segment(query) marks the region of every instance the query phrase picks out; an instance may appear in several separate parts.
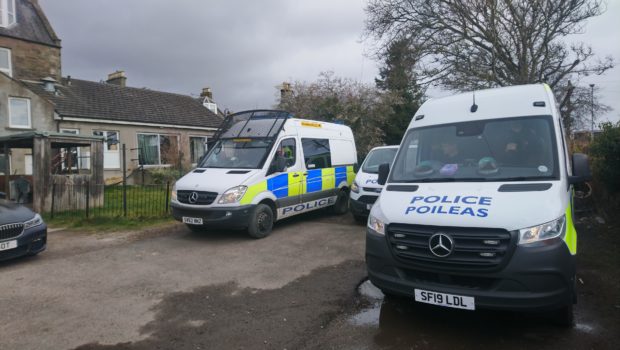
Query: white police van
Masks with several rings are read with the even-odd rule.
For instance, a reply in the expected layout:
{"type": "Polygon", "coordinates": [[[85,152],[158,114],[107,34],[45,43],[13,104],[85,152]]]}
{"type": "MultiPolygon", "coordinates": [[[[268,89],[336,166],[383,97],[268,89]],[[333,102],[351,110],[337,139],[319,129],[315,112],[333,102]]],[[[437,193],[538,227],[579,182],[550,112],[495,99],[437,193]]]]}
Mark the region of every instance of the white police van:
{"type": "Polygon", "coordinates": [[[370,150],[360,168],[351,187],[350,200],[349,208],[356,221],[361,222],[365,222],[372,206],[375,202],[381,192],[383,186],[378,184],[378,171],[381,164],[392,162],[399,146],[380,146],[370,150]]]}
{"type": "Polygon", "coordinates": [[[217,141],[197,167],[176,182],[171,198],[171,205],[174,218],[186,224],[191,230],[201,230],[205,228],[246,228],[252,237],[263,238],[271,232],[274,221],[313,210],[331,206],[335,213],[342,214],[347,212],[349,188],[355,176],[356,157],[356,147],[351,129],[345,125],[293,118],[287,111],[263,110],[252,110],[238,113],[228,116],[216,137],[217,141]]]}
{"type": "Polygon", "coordinates": [[[575,256],[577,252],[577,235],[573,221],[573,185],[588,180],[590,173],[586,156],[578,153],[570,157],[559,112],[551,88],[543,84],[517,86],[471,92],[425,102],[412,119],[392,166],[384,164],[379,167],[379,183],[385,185],[368,218],[366,258],[369,279],[386,293],[410,296],[419,302],[470,310],[482,308],[527,311],[549,311],[564,324],[572,323],[572,305],[576,301],[575,282],[575,256]]]}

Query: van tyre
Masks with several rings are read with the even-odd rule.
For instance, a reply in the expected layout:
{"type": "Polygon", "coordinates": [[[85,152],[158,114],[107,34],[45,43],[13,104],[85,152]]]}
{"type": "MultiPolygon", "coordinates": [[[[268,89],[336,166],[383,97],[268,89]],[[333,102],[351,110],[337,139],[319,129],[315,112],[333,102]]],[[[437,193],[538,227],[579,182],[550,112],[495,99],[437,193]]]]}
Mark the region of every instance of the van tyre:
{"type": "Polygon", "coordinates": [[[205,230],[204,226],[200,225],[196,225],[186,224],[189,230],[195,233],[200,233],[205,231],[205,230]]]}
{"type": "Polygon", "coordinates": [[[553,314],[553,320],[558,326],[565,327],[572,327],[574,324],[574,319],[573,304],[571,303],[557,310],[553,314]]]}
{"type": "Polygon", "coordinates": [[[344,190],[340,190],[338,193],[337,198],[335,203],[332,207],[332,213],[336,214],[337,215],[342,215],[348,212],[349,207],[348,209],[349,198],[348,193],[344,190]]]}
{"type": "Polygon", "coordinates": [[[366,224],[368,220],[369,219],[365,216],[361,215],[355,215],[355,214],[353,215],[356,222],[360,224],[366,224]]]}
{"type": "Polygon", "coordinates": [[[271,207],[265,204],[258,204],[252,213],[248,227],[248,232],[251,237],[258,239],[266,237],[271,233],[273,226],[274,220],[274,216],[271,207]]]}

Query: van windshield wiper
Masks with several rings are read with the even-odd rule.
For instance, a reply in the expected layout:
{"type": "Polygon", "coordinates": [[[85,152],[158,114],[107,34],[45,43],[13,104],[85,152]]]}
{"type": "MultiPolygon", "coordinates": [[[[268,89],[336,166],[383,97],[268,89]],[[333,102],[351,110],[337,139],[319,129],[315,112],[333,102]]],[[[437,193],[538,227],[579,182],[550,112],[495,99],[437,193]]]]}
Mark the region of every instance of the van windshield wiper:
{"type": "Polygon", "coordinates": [[[427,178],[413,179],[401,181],[396,181],[398,182],[411,183],[416,183],[420,182],[420,183],[443,182],[457,182],[461,181],[465,182],[484,181],[495,181],[486,178],[478,177],[466,177],[460,178],[450,177],[446,177],[444,178],[427,178]]]}

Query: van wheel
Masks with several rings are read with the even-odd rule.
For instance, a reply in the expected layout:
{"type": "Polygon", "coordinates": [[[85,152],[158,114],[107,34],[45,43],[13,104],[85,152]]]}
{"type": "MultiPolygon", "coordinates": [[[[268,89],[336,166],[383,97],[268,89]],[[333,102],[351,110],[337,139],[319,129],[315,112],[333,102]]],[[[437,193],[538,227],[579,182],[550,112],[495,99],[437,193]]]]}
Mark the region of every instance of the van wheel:
{"type": "Polygon", "coordinates": [[[344,190],[340,190],[337,196],[336,202],[332,207],[332,213],[339,215],[342,215],[348,212],[348,206],[349,198],[348,193],[344,190]]]}
{"type": "Polygon", "coordinates": [[[248,228],[248,232],[251,237],[259,239],[266,237],[271,233],[273,226],[274,219],[273,214],[271,207],[265,204],[258,204],[252,214],[250,220],[248,228]]]}
{"type": "Polygon", "coordinates": [[[353,215],[356,222],[360,224],[366,224],[368,220],[369,219],[365,216],[359,215],[353,215]]]}
{"type": "Polygon", "coordinates": [[[571,303],[554,312],[552,315],[554,323],[555,323],[559,326],[564,327],[572,327],[574,324],[574,319],[573,304],[571,303]]]}
{"type": "Polygon", "coordinates": [[[200,225],[196,225],[186,224],[189,230],[195,233],[200,233],[205,231],[205,230],[204,226],[200,225]]]}

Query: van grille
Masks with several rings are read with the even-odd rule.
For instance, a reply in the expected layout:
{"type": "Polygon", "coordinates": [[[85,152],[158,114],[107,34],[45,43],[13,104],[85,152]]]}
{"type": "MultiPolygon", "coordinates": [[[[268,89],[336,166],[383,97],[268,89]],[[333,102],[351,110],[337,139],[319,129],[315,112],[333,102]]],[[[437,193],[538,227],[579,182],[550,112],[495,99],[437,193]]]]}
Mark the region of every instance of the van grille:
{"type": "Polygon", "coordinates": [[[478,271],[496,269],[508,260],[516,245],[516,235],[502,229],[449,227],[399,224],[390,224],[387,228],[387,235],[390,248],[395,258],[411,267],[420,267],[433,269],[466,270],[473,270],[478,271]],[[438,257],[429,250],[429,238],[439,231],[451,237],[454,243],[452,253],[446,257],[438,257]]]}
{"type": "Polygon", "coordinates": [[[217,196],[217,192],[196,191],[180,190],[177,193],[177,200],[182,203],[188,204],[199,205],[211,205],[217,196]],[[193,193],[197,193],[197,198],[195,202],[190,202],[190,197],[193,193]]]}
{"type": "Polygon", "coordinates": [[[24,228],[24,224],[22,223],[14,223],[10,224],[0,225],[0,240],[4,240],[14,238],[18,236],[22,233],[24,228]]]}

